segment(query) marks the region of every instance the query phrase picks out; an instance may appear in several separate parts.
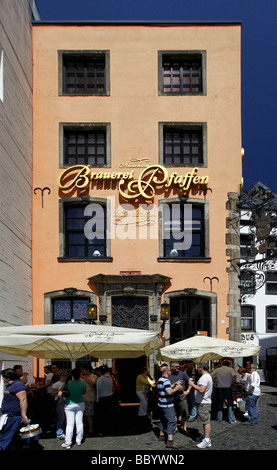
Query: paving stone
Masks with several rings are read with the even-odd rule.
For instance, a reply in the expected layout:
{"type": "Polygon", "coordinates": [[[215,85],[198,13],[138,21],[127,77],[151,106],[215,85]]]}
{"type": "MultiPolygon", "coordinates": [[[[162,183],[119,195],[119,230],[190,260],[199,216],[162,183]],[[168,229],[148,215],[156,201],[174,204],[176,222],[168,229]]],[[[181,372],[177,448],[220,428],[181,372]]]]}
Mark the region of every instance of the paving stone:
{"type": "MultiPolygon", "coordinates": [[[[262,384],[262,394],[258,406],[260,423],[253,426],[245,426],[240,419],[233,426],[224,420],[220,423],[213,420],[211,422],[212,431],[211,438],[213,447],[201,450],[196,447],[197,443],[195,439],[198,435],[202,434],[202,426],[196,421],[188,423],[188,429],[192,436],[186,436],[180,432],[176,433],[174,437],[177,444],[181,444],[183,447],[177,451],[179,454],[189,450],[196,450],[202,452],[236,450],[244,451],[249,450],[276,450],[277,426],[277,387],[270,387],[262,384]]],[[[44,450],[50,450],[67,452],[72,453],[72,451],[90,451],[90,456],[97,456],[102,453],[111,455],[121,451],[127,455],[126,451],[133,451],[134,454],[139,453],[161,453],[176,452],[172,449],[166,449],[165,443],[158,440],[158,419],[153,419],[150,428],[144,430],[139,417],[123,423],[124,427],[117,435],[86,438],[81,446],[74,444],[70,450],[66,450],[61,447],[63,441],[55,439],[55,437],[49,438],[41,437],[40,443],[44,450]]]]}

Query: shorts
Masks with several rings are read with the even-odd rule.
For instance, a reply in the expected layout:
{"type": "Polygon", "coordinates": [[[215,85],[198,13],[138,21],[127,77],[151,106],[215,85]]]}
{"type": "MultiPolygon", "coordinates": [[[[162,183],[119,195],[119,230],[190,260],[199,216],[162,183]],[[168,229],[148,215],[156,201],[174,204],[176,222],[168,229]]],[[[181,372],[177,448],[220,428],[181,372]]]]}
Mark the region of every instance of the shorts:
{"type": "Polygon", "coordinates": [[[180,398],[174,402],[175,413],[177,417],[181,416],[184,418],[189,418],[190,414],[189,415],[189,410],[188,403],[186,397],[182,397],[180,398]]]}
{"type": "Polygon", "coordinates": [[[211,404],[201,404],[196,403],[198,411],[198,418],[200,422],[204,425],[206,425],[210,423],[211,415],[211,404]]]}
{"type": "Polygon", "coordinates": [[[94,409],[95,401],[86,401],[85,404],[85,410],[84,415],[87,416],[94,416],[94,409]]]}

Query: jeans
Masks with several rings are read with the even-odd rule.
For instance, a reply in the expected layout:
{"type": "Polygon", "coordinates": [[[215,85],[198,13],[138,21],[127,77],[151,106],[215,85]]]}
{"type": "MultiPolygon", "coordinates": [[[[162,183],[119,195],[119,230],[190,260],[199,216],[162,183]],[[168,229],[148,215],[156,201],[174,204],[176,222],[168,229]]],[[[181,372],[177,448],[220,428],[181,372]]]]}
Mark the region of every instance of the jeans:
{"type": "Polygon", "coordinates": [[[71,445],[73,436],[74,426],[76,423],[76,443],[80,445],[83,438],[84,431],[83,422],[83,417],[85,406],[85,402],[80,402],[82,403],[70,404],[65,406],[66,421],[66,430],[65,445],[71,445]]]}
{"type": "Polygon", "coordinates": [[[176,423],[174,406],[170,406],[172,407],[159,407],[160,413],[160,418],[159,429],[168,433],[166,434],[173,434],[175,429],[176,429],[176,423]]]}
{"type": "Polygon", "coordinates": [[[197,407],[195,401],[194,394],[194,390],[187,395],[187,399],[189,406],[190,414],[189,419],[195,419],[197,416],[197,407]]]}
{"type": "Polygon", "coordinates": [[[146,393],[142,391],[136,391],[137,395],[140,401],[140,405],[138,413],[138,416],[145,416],[147,415],[148,405],[147,397],[147,393],[146,393]]]}
{"type": "Polygon", "coordinates": [[[9,416],[6,423],[0,432],[0,450],[5,450],[8,448],[16,433],[20,427],[22,421],[22,417],[20,416],[9,416]]]}
{"type": "Polygon", "coordinates": [[[259,396],[251,395],[247,395],[246,398],[246,405],[248,412],[248,419],[249,423],[253,424],[257,424],[259,421],[258,415],[258,411],[257,404],[259,396]]]}
{"type": "Polygon", "coordinates": [[[225,399],[227,399],[228,413],[228,420],[229,422],[233,422],[235,421],[235,417],[233,409],[233,404],[232,393],[231,388],[217,388],[217,419],[218,421],[222,421],[223,409],[223,404],[225,399]]]}
{"type": "Polygon", "coordinates": [[[64,403],[58,400],[56,404],[57,421],[56,426],[56,437],[58,438],[62,438],[60,437],[64,436],[65,431],[65,427],[66,419],[64,408],[64,403]]]}

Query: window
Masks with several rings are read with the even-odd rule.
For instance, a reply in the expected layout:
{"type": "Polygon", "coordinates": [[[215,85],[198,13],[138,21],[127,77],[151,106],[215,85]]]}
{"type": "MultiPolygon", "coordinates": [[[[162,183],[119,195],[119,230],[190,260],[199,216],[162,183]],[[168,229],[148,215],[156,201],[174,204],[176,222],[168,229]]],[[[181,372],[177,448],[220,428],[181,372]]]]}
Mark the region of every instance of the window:
{"type": "Polygon", "coordinates": [[[240,248],[241,258],[246,259],[252,258],[253,260],[255,257],[255,242],[254,235],[248,234],[240,234],[240,248]]]}
{"type": "Polygon", "coordinates": [[[113,326],[133,328],[140,329],[148,329],[148,298],[144,297],[122,296],[124,297],[112,297],[112,324],[113,326]]]}
{"type": "Polygon", "coordinates": [[[203,163],[202,128],[191,128],[183,126],[178,127],[176,126],[165,126],[163,128],[163,163],[168,166],[189,166],[187,165],[195,166],[203,163]]]}
{"type": "Polygon", "coordinates": [[[246,270],[241,270],[240,277],[241,282],[240,283],[241,295],[248,294],[255,294],[256,288],[256,280],[255,273],[251,271],[244,269],[246,270]]]}
{"type": "Polygon", "coordinates": [[[59,51],[59,93],[67,95],[109,95],[109,51],[59,51]]]}
{"type": "Polygon", "coordinates": [[[160,255],[165,259],[182,259],[202,258],[207,256],[208,247],[207,234],[206,235],[207,228],[205,223],[206,217],[205,212],[208,206],[204,204],[190,204],[181,203],[176,201],[176,203],[169,203],[163,202],[162,207],[162,232],[161,236],[162,240],[160,251],[160,255]]]}
{"type": "Polygon", "coordinates": [[[275,272],[267,272],[266,275],[266,294],[276,295],[277,293],[277,273],[275,272]]]}
{"type": "Polygon", "coordinates": [[[52,301],[53,305],[53,319],[52,323],[56,324],[59,323],[67,323],[73,321],[81,321],[87,318],[87,306],[90,302],[90,298],[74,297],[67,297],[69,298],[55,299],[52,301]]]}
{"type": "Polygon", "coordinates": [[[72,166],[78,164],[85,165],[89,165],[92,167],[109,167],[111,159],[110,156],[111,149],[110,144],[110,123],[60,123],[60,147],[59,151],[60,157],[60,167],[72,166]]]}
{"type": "Polygon", "coordinates": [[[59,254],[58,261],[80,261],[84,260],[95,261],[99,260],[104,261],[112,261],[110,255],[111,241],[111,237],[107,235],[110,231],[110,217],[107,216],[110,214],[110,201],[102,198],[90,198],[87,194],[80,197],[59,199],[59,254]]]}
{"type": "Polygon", "coordinates": [[[105,207],[98,204],[82,205],[69,204],[65,206],[65,219],[66,237],[65,241],[66,257],[88,258],[93,257],[106,257],[106,214],[105,207]],[[89,211],[89,206],[91,206],[91,211],[89,211]]]}
{"type": "Polygon", "coordinates": [[[241,330],[244,331],[255,331],[255,310],[253,306],[242,306],[241,309],[241,330]]]}
{"type": "Polygon", "coordinates": [[[82,129],[64,129],[64,162],[70,166],[78,164],[88,164],[92,166],[102,166],[106,164],[106,128],[95,128],[90,130],[82,129]]]}
{"type": "Polygon", "coordinates": [[[159,93],[164,95],[193,94],[205,94],[205,82],[204,78],[205,72],[205,51],[159,51],[159,93]]]}
{"type": "Polygon", "coordinates": [[[266,307],[266,332],[269,333],[277,332],[277,306],[270,306],[266,307]]]}

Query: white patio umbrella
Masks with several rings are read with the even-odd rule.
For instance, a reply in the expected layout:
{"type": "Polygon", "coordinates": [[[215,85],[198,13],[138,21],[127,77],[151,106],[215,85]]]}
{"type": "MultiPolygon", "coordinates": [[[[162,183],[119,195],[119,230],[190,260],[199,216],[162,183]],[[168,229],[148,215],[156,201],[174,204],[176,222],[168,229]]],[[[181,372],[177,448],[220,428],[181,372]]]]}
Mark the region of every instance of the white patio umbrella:
{"type": "Polygon", "coordinates": [[[89,355],[99,358],[136,358],[144,355],[149,356],[154,349],[158,349],[162,344],[161,338],[159,332],[153,331],[98,325],[67,323],[69,324],[51,324],[23,326],[5,327],[0,328],[0,351],[4,353],[26,357],[30,355],[39,358],[45,359],[56,358],[70,359],[74,365],[77,359],[89,355]]]}
{"type": "Polygon", "coordinates": [[[224,357],[232,358],[247,357],[259,355],[260,347],[232,341],[199,335],[196,335],[192,337],[170,345],[160,349],[156,359],[167,361],[188,360],[192,360],[199,363],[203,361],[216,360],[224,357]]]}

